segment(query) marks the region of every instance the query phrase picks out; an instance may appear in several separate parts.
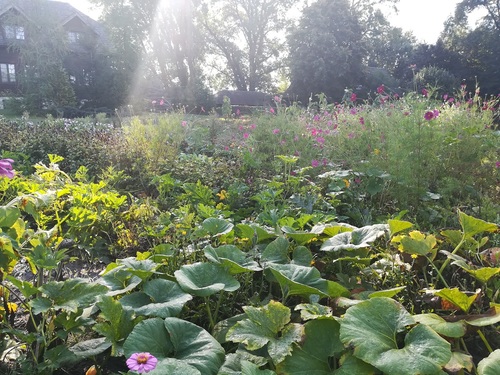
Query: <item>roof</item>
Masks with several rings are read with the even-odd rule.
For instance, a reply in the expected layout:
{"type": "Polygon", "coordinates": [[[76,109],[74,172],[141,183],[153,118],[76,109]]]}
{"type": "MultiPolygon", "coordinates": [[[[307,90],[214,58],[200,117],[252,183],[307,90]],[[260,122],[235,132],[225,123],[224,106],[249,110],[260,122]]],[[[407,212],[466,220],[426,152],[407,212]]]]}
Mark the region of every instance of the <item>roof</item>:
{"type": "Polygon", "coordinates": [[[76,17],[77,17],[96,33],[99,38],[104,44],[109,45],[107,35],[103,26],[98,22],[82,12],[78,10],[71,5],[67,3],[59,1],[39,0],[40,1],[26,0],[0,0],[0,15],[1,15],[13,8],[17,10],[26,16],[31,13],[35,6],[35,2],[47,6],[47,12],[52,16],[54,16],[60,25],[64,25],[76,17]]]}

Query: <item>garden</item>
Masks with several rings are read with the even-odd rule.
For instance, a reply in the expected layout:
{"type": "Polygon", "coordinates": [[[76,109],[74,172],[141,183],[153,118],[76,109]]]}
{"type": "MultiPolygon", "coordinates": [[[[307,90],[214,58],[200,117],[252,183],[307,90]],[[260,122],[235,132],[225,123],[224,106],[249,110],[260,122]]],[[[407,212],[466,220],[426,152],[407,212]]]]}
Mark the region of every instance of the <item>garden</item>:
{"type": "Polygon", "coordinates": [[[27,374],[274,375],[337,375],[500,374],[500,141],[498,97],[484,97],[461,86],[455,94],[442,95],[429,88],[399,96],[382,85],[364,101],[348,90],[341,103],[330,103],[321,94],[306,107],[287,104],[277,95],[272,106],[237,116],[227,100],[220,114],[194,115],[180,111],[110,119],[103,115],[81,119],[43,118],[0,119],[0,284],[0,374],[27,374]]]}

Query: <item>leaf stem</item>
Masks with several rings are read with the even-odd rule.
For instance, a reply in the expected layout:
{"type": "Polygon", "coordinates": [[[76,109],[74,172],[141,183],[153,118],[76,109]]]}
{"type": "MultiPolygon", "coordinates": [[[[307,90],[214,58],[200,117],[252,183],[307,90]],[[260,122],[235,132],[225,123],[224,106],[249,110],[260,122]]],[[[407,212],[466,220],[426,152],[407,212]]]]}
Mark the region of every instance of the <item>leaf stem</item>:
{"type": "Polygon", "coordinates": [[[481,329],[477,329],[479,330],[477,331],[479,336],[483,342],[485,346],[489,352],[490,353],[494,352],[491,346],[486,338],[482,332],[481,329]]]}

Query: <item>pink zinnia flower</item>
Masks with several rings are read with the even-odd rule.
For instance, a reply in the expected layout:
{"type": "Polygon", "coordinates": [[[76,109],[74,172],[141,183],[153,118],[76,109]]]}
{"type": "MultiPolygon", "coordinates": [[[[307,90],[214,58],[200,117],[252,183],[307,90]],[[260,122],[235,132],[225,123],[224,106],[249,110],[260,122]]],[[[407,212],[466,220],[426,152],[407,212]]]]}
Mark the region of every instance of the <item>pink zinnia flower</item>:
{"type": "Polygon", "coordinates": [[[145,352],[141,353],[136,353],[132,354],[130,358],[125,362],[130,370],[135,371],[139,373],[145,373],[151,371],[156,368],[158,360],[153,356],[150,353],[145,352]]]}
{"type": "Polygon", "coordinates": [[[13,178],[15,174],[14,175],[12,164],[15,161],[11,159],[1,159],[0,162],[0,176],[4,176],[9,178],[13,178]]]}

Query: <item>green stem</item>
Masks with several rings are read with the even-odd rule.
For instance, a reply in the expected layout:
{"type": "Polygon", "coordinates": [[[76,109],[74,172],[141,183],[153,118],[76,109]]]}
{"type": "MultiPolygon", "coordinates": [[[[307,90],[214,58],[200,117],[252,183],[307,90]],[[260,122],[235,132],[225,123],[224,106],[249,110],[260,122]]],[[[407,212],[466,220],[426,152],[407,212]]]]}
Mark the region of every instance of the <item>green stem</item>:
{"type": "Polygon", "coordinates": [[[431,265],[435,270],[436,271],[439,278],[442,282],[446,288],[449,288],[449,286],[448,284],[442,275],[442,270],[437,268],[431,259],[427,256],[426,257],[426,258],[431,265]]]}
{"type": "MultiPolygon", "coordinates": [[[[219,297],[217,301],[216,307],[213,319],[215,323],[218,319],[218,316],[220,307],[223,299],[223,291],[220,291],[219,293],[219,297]]],[[[213,326],[212,328],[214,328],[213,326]]],[[[215,327],[215,324],[214,325],[215,327]]]]}
{"type": "MultiPolygon", "coordinates": [[[[465,241],[465,235],[464,233],[461,240],[452,252],[451,255],[453,255],[457,253],[460,248],[461,248],[465,241]]],[[[442,265],[440,269],[439,268],[439,273],[441,274],[451,261],[451,259],[449,256],[442,265]]]]}
{"type": "Polygon", "coordinates": [[[489,352],[490,353],[494,352],[491,346],[486,338],[482,332],[481,329],[477,329],[479,330],[477,331],[479,336],[483,342],[485,346],[489,352]]]}
{"type": "Polygon", "coordinates": [[[211,331],[213,329],[215,325],[214,321],[210,307],[210,300],[209,302],[210,297],[204,297],[205,301],[205,305],[207,312],[207,313],[209,320],[209,325],[211,331]]]}

